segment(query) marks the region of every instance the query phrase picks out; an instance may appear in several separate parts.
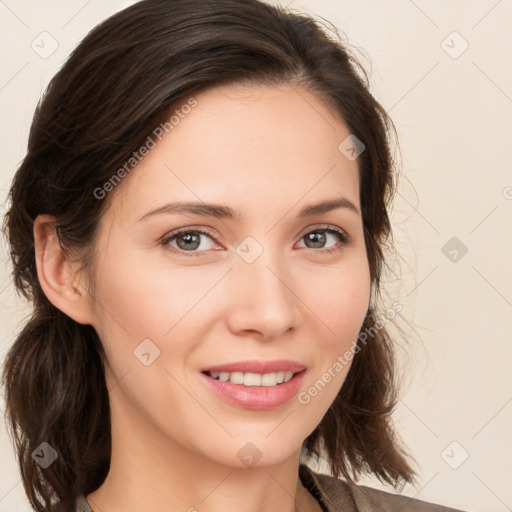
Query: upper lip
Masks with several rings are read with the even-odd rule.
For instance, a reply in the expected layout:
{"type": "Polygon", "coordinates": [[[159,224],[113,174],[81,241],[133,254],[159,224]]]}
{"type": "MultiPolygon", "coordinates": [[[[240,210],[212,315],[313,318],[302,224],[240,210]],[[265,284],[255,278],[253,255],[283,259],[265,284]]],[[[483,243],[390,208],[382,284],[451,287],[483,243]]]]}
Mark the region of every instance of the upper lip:
{"type": "Polygon", "coordinates": [[[212,366],[203,369],[202,372],[226,372],[230,373],[234,372],[266,374],[281,371],[290,371],[294,373],[300,372],[306,368],[306,366],[298,362],[289,360],[275,360],[271,361],[251,360],[247,360],[212,366]]]}

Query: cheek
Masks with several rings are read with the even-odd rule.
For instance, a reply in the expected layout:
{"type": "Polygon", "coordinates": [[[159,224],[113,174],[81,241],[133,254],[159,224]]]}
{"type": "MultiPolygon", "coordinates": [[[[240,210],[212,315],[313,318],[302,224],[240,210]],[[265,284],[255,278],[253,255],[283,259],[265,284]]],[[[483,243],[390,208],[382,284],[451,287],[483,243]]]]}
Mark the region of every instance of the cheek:
{"type": "Polygon", "coordinates": [[[357,339],[368,310],[371,283],[369,270],[366,260],[354,259],[354,263],[345,265],[337,272],[330,272],[323,276],[318,272],[315,277],[315,293],[309,295],[311,301],[309,305],[317,318],[317,325],[322,335],[317,334],[315,341],[316,362],[304,387],[298,398],[299,403],[307,407],[308,412],[316,411],[311,425],[314,429],[315,421],[319,421],[341,388],[350,369],[353,360],[357,339]]]}
{"type": "MultiPolygon", "coordinates": [[[[222,267],[201,269],[197,267],[179,268],[161,262],[153,264],[134,252],[120,250],[116,258],[107,253],[97,277],[95,304],[97,322],[96,329],[104,347],[108,361],[118,379],[130,371],[132,376],[146,369],[136,355],[150,353],[150,358],[157,356],[151,364],[151,368],[170,369],[184,364],[204,338],[213,307],[218,301],[209,292],[227,271],[222,267]]],[[[167,380],[170,375],[163,373],[167,380]]]]}
{"type": "Polygon", "coordinates": [[[163,421],[174,414],[184,418],[194,415],[199,416],[204,412],[179,384],[184,378],[181,368],[201,338],[197,331],[197,305],[219,277],[210,275],[207,279],[197,273],[159,267],[141,261],[135,253],[123,260],[106,258],[97,277],[96,309],[98,322],[97,331],[104,347],[108,362],[107,377],[111,388],[122,397],[112,401],[112,407],[126,407],[125,397],[153,424],[159,424],[162,431],[170,428],[163,421]]]}
{"type": "Polygon", "coordinates": [[[336,270],[327,272],[322,276],[319,272],[314,276],[315,294],[308,294],[311,300],[311,308],[325,328],[328,335],[322,338],[325,348],[330,352],[343,349],[348,346],[356,339],[368,310],[371,284],[369,269],[363,258],[345,266],[337,272],[336,270]]]}
{"type": "Polygon", "coordinates": [[[132,254],[128,251],[118,253],[123,254],[123,258],[117,257],[115,261],[108,254],[98,277],[96,304],[101,323],[112,325],[113,329],[128,332],[134,337],[149,337],[150,335],[161,338],[171,331],[204,296],[218,277],[217,275],[206,274],[193,269],[180,268],[163,265],[154,265],[138,254],[132,254]]]}

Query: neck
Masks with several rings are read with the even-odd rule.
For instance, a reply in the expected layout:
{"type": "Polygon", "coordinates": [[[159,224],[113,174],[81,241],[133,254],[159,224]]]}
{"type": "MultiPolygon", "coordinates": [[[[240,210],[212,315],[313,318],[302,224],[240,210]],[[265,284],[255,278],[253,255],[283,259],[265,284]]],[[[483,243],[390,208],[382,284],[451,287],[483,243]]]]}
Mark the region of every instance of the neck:
{"type": "Polygon", "coordinates": [[[111,464],[106,480],[97,490],[85,497],[94,512],[133,512],[143,510],[155,512],[197,512],[203,510],[214,512],[240,511],[249,512],[307,512],[321,510],[317,502],[303,486],[298,476],[300,457],[300,450],[287,459],[273,465],[246,467],[219,463],[175,441],[158,429],[141,414],[136,415],[117,401],[112,406],[112,442],[111,464]]]}

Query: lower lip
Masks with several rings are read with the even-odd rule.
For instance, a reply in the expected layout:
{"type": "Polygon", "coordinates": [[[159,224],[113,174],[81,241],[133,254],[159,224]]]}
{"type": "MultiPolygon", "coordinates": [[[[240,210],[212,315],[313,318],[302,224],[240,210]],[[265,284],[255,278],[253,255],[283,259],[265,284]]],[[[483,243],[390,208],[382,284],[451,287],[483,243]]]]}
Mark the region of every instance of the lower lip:
{"type": "Polygon", "coordinates": [[[207,375],[202,373],[201,374],[207,385],[223,398],[229,402],[241,407],[251,409],[270,409],[275,408],[285,403],[295,396],[299,390],[305,373],[305,369],[292,377],[288,382],[272,386],[246,386],[229,382],[225,382],[214,379],[207,375]]]}

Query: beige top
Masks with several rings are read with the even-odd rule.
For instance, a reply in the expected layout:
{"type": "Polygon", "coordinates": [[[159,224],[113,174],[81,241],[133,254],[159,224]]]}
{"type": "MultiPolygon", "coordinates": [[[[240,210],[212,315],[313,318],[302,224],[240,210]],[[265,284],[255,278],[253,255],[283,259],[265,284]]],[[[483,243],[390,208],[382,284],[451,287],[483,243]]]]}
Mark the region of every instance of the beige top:
{"type": "MultiPolygon", "coordinates": [[[[360,485],[352,484],[337,478],[312,471],[308,466],[301,464],[299,468],[299,476],[303,485],[316,499],[324,511],[329,512],[452,512],[465,512],[460,510],[446,507],[405,496],[383,491],[360,485]]],[[[83,495],[79,495],[76,502],[75,512],[93,512],[83,495]]]]}

